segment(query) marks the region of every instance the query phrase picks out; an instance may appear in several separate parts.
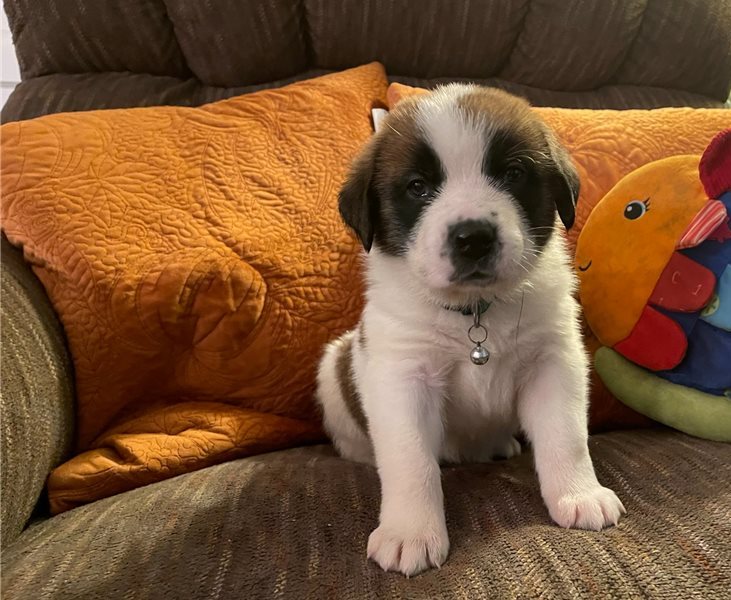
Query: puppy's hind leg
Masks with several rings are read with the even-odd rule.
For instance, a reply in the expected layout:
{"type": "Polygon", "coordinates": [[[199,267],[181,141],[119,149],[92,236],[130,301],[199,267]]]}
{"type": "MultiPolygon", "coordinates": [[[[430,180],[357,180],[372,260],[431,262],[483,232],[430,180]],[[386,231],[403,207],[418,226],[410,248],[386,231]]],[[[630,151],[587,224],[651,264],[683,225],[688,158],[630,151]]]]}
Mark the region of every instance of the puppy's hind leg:
{"type": "Polygon", "coordinates": [[[514,435],[517,431],[517,426],[506,424],[504,426],[486,428],[463,444],[461,455],[464,462],[481,463],[490,462],[500,459],[509,459],[521,454],[522,450],[521,445],[514,435]]]}
{"type": "Polygon", "coordinates": [[[354,362],[355,342],[359,334],[356,330],[348,332],[338,339],[328,345],[319,366],[316,397],[322,408],[324,425],[336,448],[341,456],[353,461],[374,464],[374,459],[372,447],[368,434],[368,426],[361,402],[361,398],[356,384],[354,362]]]}

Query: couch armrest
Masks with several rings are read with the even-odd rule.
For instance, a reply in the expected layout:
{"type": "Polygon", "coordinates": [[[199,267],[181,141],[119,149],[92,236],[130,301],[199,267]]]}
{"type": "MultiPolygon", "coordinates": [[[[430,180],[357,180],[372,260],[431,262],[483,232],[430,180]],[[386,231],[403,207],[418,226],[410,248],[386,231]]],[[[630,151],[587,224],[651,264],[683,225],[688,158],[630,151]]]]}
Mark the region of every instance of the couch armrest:
{"type": "Polygon", "coordinates": [[[14,540],[23,528],[37,503],[49,471],[63,459],[70,449],[73,430],[73,369],[60,323],[40,283],[24,260],[20,251],[12,247],[3,234],[0,249],[1,275],[0,331],[0,408],[1,418],[0,435],[2,463],[1,476],[2,494],[1,501],[2,545],[6,546],[14,540]]]}

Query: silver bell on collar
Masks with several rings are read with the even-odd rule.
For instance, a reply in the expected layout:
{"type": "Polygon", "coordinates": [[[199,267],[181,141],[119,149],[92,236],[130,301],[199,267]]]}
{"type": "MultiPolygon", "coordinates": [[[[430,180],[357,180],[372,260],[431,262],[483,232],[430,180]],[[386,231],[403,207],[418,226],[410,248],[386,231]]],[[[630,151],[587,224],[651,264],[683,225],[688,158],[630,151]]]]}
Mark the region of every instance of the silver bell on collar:
{"type": "Polygon", "coordinates": [[[472,362],[476,365],[483,365],[487,363],[490,357],[489,351],[479,343],[470,351],[470,358],[472,362]]]}
{"type": "Polygon", "coordinates": [[[476,303],[473,307],[472,311],[473,315],[473,324],[468,330],[468,339],[476,345],[470,352],[470,358],[473,364],[478,365],[483,365],[487,363],[490,357],[490,351],[481,345],[488,339],[488,333],[486,328],[481,322],[481,316],[491,304],[485,303],[484,309],[482,303],[476,303]]]}

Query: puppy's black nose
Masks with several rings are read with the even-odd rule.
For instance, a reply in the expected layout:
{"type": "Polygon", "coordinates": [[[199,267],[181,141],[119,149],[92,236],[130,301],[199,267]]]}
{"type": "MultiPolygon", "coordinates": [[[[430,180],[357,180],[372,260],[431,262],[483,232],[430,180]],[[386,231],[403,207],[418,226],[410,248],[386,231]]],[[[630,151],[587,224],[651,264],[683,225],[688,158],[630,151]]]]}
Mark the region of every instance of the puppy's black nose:
{"type": "Polygon", "coordinates": [[[467,220],[452,225],[449,232],[449,237],[453,248],[456,255],[465,260],[477,262],[493,253],[495,247],[497,236],[496,227],[488,221],[476,220],[467,220]]]}

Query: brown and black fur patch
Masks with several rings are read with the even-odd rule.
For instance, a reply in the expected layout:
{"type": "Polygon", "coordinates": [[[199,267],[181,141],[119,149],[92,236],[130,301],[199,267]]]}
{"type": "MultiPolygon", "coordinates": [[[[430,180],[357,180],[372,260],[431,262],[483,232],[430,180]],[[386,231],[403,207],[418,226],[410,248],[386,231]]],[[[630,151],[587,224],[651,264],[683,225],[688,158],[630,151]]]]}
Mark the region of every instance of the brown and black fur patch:
{"type": "Polygon", "coordinates": [[[383,133],[374,138],[355,162],[348,178],[340,194],[339,205],[341,214],[346,224],[355,231],[368,252],[374,241],[382,252],[393,255],[400,255],[404,253],[413,230],[423,210],[433,200],[445,176],[439,159],[424,138],[417,125],[413,103],[407,103],[394,110],[385,123],[383,133]],[[423,181],[432,193],[418,198],[409,193],[409,184],[417,179],[423,181]]]}
{"type": "Polygon", "coordinates": [[[362,400],[354,381],[353,356],[353,336],[349,336],[345,338],[336,362],[336,373],[343,399],[350,414],[363,432],[368,433],[368,424],[366,416],[363,410],[362,400]]]}
{"type": "Polygon", "coordinates": [[[474,122],[484,122],[491,138],[484,145],[488,149],[483,159],[483,173],[494,181],[500,182],[515,199],[527,220],[531,235],[538,247],[543,247],[550,237],[556,210],[567,229],[573,225],[576,200],[578,196],[579,179],[568,152],[561,146],[547,126],[526,101],[499,90],[480,88],[459,98],[458,104],[474,122]],[[505,172],[516,161],[525,169],[525,176],[517,181],[505,181],[505,172]]]}

